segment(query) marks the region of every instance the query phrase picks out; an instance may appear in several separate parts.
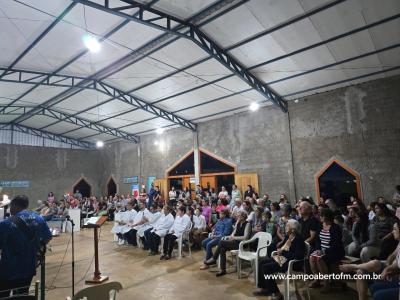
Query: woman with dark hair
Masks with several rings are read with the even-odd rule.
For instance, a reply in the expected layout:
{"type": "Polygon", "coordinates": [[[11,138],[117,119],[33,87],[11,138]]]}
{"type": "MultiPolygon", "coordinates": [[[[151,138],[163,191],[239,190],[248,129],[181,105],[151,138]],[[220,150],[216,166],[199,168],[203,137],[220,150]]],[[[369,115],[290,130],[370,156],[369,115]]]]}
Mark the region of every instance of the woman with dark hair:
{"type": "Polygon", "coordinates": [[[272,214],[272,221],[276,223],[277,223],[280,217],[281,217],[281,213],[279,203],[275,202],[272,202],[270,206],[271,216],[272,214]]]}
{"type": "MultiPolygon", "coordinates": [[[[344,257],[345,253],[342,241],[342,230],[340,226],[334,223],[334,214],[331,210],[323,208],[321,212],[322,227],[317,234],[316,249],[310,256],[310,265],[311,269],[314,274],[328,274],[330,265],[332,267],[339,263],[344,257]]],[[[328,280],[324,280],[324,292],[328,292],[330,288],[328,280]]],[[[320,280],[315,280],[310,285],[310,287],[320,287],[320,280]]]]}
{"type": "Polygon", "coordinates": [[[353,241],[345,248],[347,255],[352,256],[358,257],[361,251],[363,244],[368,241],[369,234],[368,233],[368,225],[369,227],[368,215],[364,212],[356,208],[353,208],[355,215],[355,220],[353,224],[351,233],[353,241]]]}
{"type": "Polygon", "coordinates": [[[281,210],[281,216],[277,221],[277,236],[279,240],[278,244],[278,248],[280,246],[279,243],[283,241],[285,239],[286,231],[285,233],[286,225],[287,222],[290,218],[292,207],[290,206],[291,205],[287,203],[280,206],[281,210]]]}
{"type": "MultiPolygon", "coordinates": [[[[372,220],[376,230],[377,237],[380,243],[379,246],[380,251],[379,255],[379,259],[384,260],[393,252],[397,245],[397,241],[393,238],[392,231],[393,225],[395,222],[395,218],[390,212],[386,205],[383,203],[377,203],[375,207],[375,216],[372,220]]],[[[376,253],[368,255],[371,257],[376,253]]]]}
{"type": "Polygon", "coordinates": [[[243,200],[245,200],[248,198],[246,197],[252,198],[254,193],[253,187],[250,184],[249,186],[248,184],[247,189],[244,193],[243,200]]]}

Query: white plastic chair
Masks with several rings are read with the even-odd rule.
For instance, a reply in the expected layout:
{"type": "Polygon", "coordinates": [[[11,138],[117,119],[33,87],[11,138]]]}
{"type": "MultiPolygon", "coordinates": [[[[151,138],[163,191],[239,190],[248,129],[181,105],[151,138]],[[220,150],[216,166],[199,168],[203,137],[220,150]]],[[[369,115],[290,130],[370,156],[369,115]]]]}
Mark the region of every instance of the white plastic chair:
{"type": "MultiPolygon", "coordinates": [[[[288,269],[286,273],[286,279],[284,279],[284,300],[289,300],[290,298],[290,277],[297,274],[304,274],[305,269],[305,265],[308,260],[308,258],[310,254],[310,250],[311,248],[309,243],[305,241],[306,248],[306,252],[304,258],[299,260],[290,260],[288,264],[288,269]],[[294,272],[293,267],[296,262],[303,262],[304,266],[302,271],[295,271],[294,272]]],[[[306,283],[306,287],[308,298],[308,300],[310,300],[311,299],[308,285],[306,283]]],[[[298,291],[297,285],[297,281],[294,279],[292,279],[293,283],[294,283],[295,291],[298,291]]],[[[275,254],[277,252],[275,251],[273,252],[272,252],[271,256],[275,254]]]]}
{"type": "Polygon", "coordinates": [[[191,221],[190,224],[189,228],[184,231],[181,236],[181,237],[176,240],[178,244],[178,254],[177,258],[180,259],[182,258],[182,245],[184,240],[186,240],[188,241],[189,255],[190,257],[191,255],[190,239],[189,236],[190,232],[193,226],[193,224],[191,221]]]}
{"type": "Polygon", "coordinates": [[[257,287],[258,285],[258,263],[260,259],[266,257],[268,248],[272,241],[272,237],[270,233],[264,232],[257,232],[250,240],[242,241],[239,245],[239,249],[237,257],[237,271],[238,279],[242,278],[241,277],[241,260],[250,261],[254,275],[254,279],[257,287]],[[248,251],[244,251],[244,245],[249,244],[255,241],[258,238],[258,243],[256,252],[248,251]]]}

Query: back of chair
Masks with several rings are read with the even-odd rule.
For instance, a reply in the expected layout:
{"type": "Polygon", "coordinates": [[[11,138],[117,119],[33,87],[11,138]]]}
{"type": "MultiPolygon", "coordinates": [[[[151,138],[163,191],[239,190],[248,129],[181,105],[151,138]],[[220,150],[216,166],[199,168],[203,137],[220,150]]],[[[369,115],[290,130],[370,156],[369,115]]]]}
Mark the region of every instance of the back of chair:
{"type": "Polygon", "coordinates": [[[73,298],[73,300],[80,300],[85,298],[85,297],[89,300],[110,300],[110,291],[114,291],[116,292],[120,290],[122,290],[122,286],[120,282],[111,282],[103,284],[86,288],[78,292],[73,298]]]}
{"type": "MultiPolygon", "coordinates": [[[[264,232],[258,232],[252,237],[254,238],[258,238],[258,242],[257,251],[257,253],[259,249],[263,247],[268,246],[271,244],[272,240],[272,236],[270,233],[264,232]]],[[[266,257],[268,248],[264,248],[260,250],[259,255],[261,257],[266,257]]]]}
{"type": "Polygon", "coordinates": [[[182,240],[187,240],[189,239],[189,235],[191,231],[191,230],[193,227],[193,222],[190,222],[188,227],[184,231],[182,234],[182,240]]]}

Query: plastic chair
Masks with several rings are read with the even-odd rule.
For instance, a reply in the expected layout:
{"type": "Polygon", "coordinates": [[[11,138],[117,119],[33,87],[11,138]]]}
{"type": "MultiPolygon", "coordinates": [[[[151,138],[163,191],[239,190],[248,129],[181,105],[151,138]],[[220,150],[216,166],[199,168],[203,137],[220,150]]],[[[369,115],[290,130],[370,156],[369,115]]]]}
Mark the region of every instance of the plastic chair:
{"type": "MultiPolygon", "coordinates": [[[[304,274],[305,266],[306,263],[310,254],[310,250],[311,248],[309,243],[305,241],[306,248],[306,252],[304,258],[299,260],[290,260],[288,264],[288,269],[286,273],[286,279],[284,279],[284,298],[285,300],[289,300],[290,296],[290,277],[297,274],[304,274]],[[294,271],[293,268],[295,262],[303,262],[303,271],[294,271]]],[[[308,294],[308,300],[310,300],[311,299],[308,285],[306,283],[307,296],[308,294]]],[[[297,281],[294,279],[292,279],[293,282],[295,287],[295,291],[298,291],[297,285],[297,281]]],[[[270,255],[273,255],[277,252],[275,251],[270,255]]]]}
{"type": "Polygon", "coordinates": [[[184,231],[181,236],[181,237],[176,240],[178,244],[178,254],[177,258],[180,259],[182,258],[182,245],[184,240],[186,240],[188,241],[189,255],[190,257],[191,255],[190,239],[189,236],[190,232],[193,226],[193,224],[191,221],[190,224],[189,228],[184,231]]]}
{"type": "Polygon", "coordinates": [[[257,232],[250,240],[242,241],[239,245],[239,249],[237,257],[237,269],[238,279],[242,278],[241,277],[241,260],[251,261],[252,271],[254,268],[254,279],[257,287],[258,285],[258,263],[260,259],[267,256],[267,250],[272,241],[272,237],[270,233],[264,232],[257,232]],[[249,251],[244,251],[244,245],[249,244],[253,242],[258,239],[257,249],[255,252],[249,251]]]}
{"type": "Polygon", "coordinates": [[[67,297],[67,300],[79,300],[83,299],[92,300],[115,300],[117,292],[118,292],[123,289],[123,288],[120,282],[111,282],[103,284],[94,286],[93,286],[83,289],[76,294],[73,298],[67,297]]]}

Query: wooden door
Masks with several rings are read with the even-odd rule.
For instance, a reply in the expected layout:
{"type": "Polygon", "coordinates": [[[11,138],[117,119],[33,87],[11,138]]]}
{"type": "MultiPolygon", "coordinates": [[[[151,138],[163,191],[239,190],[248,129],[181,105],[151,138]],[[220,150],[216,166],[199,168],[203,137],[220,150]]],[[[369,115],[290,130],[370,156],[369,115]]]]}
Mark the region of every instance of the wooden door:
{"type": "Polygon", "coordinates": [[[168,183],[167,179],[163,178],[161,179],[155,179],[153,183],[154,183],[154,186],[158,186],[160,189],[161,194],[161,198],[166,201],[168,201],[168,183]]]}
{"type": "Polygon", "coordinates": [[[201,176],[201,187],[203,188],[207,188],[207,184],[209,184],[211,188],[216,188],[216,176],[201,176]]]}
{"type": "Polygon", "coordinates": [[[247,189],[247,185],[251,185],[253,188],[255,192],[259,193],[258,177],[258,173],[237,173],[239,174],[235,174],[235,183],[238,187],[242,194],[242,196],[247,189]]]}

